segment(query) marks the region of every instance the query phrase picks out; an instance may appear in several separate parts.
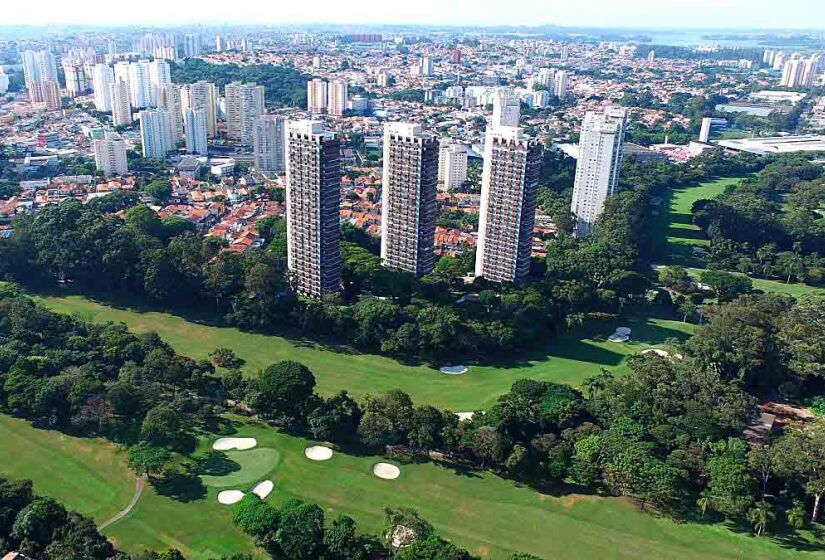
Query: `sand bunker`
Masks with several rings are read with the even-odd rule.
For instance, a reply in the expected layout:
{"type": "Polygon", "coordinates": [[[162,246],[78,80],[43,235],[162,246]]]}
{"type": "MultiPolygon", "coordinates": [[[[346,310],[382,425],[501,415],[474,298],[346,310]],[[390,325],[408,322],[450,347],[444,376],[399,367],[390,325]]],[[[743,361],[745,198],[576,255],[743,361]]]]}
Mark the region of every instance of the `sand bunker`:
{"type": "Polygon", "coordinates": [[[254,448],[257,444],[257,440],[254,438],[242,438],[227,437],[223,438],[220,438],[214,442],[213,449],[218,451],[239,450],[246,450],[254,448]]]}
{"type": "Polygon", "coordinates": [[[242,500],[244,496],[244,492],[237,490],[226,490],[219,493],[217,498],[219,503],[226,505],[234,504],[242,500]]]}
{"type": "Polygon", "coordinates": [[[615,330],[615,334],[622,336],[629,336],[631,333],[631,329],[627,327],[617,327],[615,330]]]}
{"type": "Polygon", "coordinates": [[[624,335],[613,334],[608,337],[608,341],[610,342],[619,343],[627,342],[629,340],[629,336],[624,335]]]}
{"type": "Polygon", "coordinates": [[[400,469],[396,466],[391,464],[385,463],[378,463],[373,466],[373,474],[380,478],[389,480],[396,479],[400,476],[400,469]]]}
{"type": "Polygon", "coordinates": [[[274,488],[274,483],[269,480],[265,480],[255,485],[251,490],[252,493],[257,495],[259,498],[264,499],[271,493],[274,488]]]}
{"type": "Polygon", "coordinates": [[[474,412],[458,412],[456,414],[460,421],[463,420],[470,420],[474,417],[474,412]]]}
{"type": "Polygon", "coordinates": [[[668,358],[670,354],[666,351],[661,349],[650,348],[652,349],[647,349],[642,351],[641,354],[645,355],[649,355],[653,354],[663,358],[668,358]]]}
{"type": "Polygon", "coordinates": [[[445,366],[440,368],[440,372],[451,375],[458,375],[466,373],[469,369],[465,366],[461,365],[454,366],[445,366]]]}
{"type": "Polygon", "coordinates": [[[305,456],[310,459],[316,461],[325,461],[330,459],[333,455],[333,450],[327,447],[323,446],[316,445],[305,448],[305,456]]]}

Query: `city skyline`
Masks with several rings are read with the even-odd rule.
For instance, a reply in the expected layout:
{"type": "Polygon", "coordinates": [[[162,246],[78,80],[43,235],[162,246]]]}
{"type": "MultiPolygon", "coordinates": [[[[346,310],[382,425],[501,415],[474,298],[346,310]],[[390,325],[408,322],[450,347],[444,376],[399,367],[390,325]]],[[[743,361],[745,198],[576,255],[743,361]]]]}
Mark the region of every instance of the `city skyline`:
{"type": "Polygon", "coordinates": [[[492,0],[481,0],[477,2],[424,0],[414,4],[387,4],[374,0],[364,0],[360,9],[347,12],[342,11],[339,4],[324,0],[310,6],[293,5],[288,15],[267,6],[243,0],[231,14],[226,14],[225,6],[213,0],[197,3],[198,12],[193,12],[194,3],[184,2],[170,4],[156,0],[147,0],[141,12],[122,19],[112,16],[108,4],[101,0],[88,0],[81,5],[45,0],[42,10],[32,10],[21,4],[14,4],[4,8],[4,25],[157,25],[165,27],[184,24],[224,24],[245,23],[283,25],[307,24],[376,25],[455,25],[457,20],[468,26],[534,26],[539,25],[615,29],[683,29],[812,30],[811,21],[825,21],[825,5],[808,0],[789,0],[783,4],[783,10],[777,11],[768,0],[696,0],[688,4],[679,0],[634,0],[620,3],[598,0],[575,4],[534,0],[518,0],[514,3],[503,4],[492,0]],[[748,25],[737,25],[745,14],[748,25]],[[673,27],[672,21],[679,21],[679,27],[673,27]]]}

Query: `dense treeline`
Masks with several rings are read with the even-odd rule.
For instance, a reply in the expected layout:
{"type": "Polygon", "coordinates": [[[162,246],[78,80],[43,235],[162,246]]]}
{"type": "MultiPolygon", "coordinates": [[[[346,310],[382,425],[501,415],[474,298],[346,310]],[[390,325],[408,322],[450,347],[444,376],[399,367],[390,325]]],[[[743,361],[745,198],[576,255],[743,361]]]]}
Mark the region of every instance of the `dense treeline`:
{"type": "Polygon", "coordinates": [[[203,80],[215,83],[220,88],[233,81],[240,81],[264,86],[267,105],[272,106],[306,107],[307,98],[306,84],[312,78],[288,66],[277,66],[270,64],[242,65],[230,64],[213,64],[200,59],[189,59],[181,64],[171,64],[171,78],[174,83],[192,83],[203,80]]]}
{"type": "Polygon", "coordinates": [[[496,356],[528,348],[571,324],[592,311],[618,312],[627,302],[643,297],[647,283],[640,273],[637,247],[645,237],[647,207],[645,189],[630,186],[610,201],[602,219],[602,233],[579,243],[569,238],[555,244],[546,265],[538,261],[531,281],[519,286],[491,284],[480,278],[468,287],[462,279],[473,270],[473,254],[440,259],[432,275],[419,279],[409,274],[385,269],[376,253],[376,242],[352,226],[345,226],[341,250],[343,292],[318,301],[302,299],[290,290],[286,265],[285,223],[281,218],[269,218],[257,224],[267,248],[241,255],[223,250],[223,241],[195,234],[183,219],[161,219],[128,195],[108,195],[86,205],[70,200],[15,219],[13,238],[0,241],[0,275],[43,286],[65,283],[80,291],[115,296],[138,296],[167,306],[213,308],[217,317],[242,328],[266,332],[285,332],[285,327],[313,337],[328,336],[363,350],[387,354],[409,360],[437,361],[477,355],[496,356]],[[478,295],[455,303],[469,292],[478,295]]]}
{"type": "Polygon", "coordinates": [[[725,193],[712,200],[699,200],[692,206],[693,220],[711,241],[706,260],[709,267],[771,278],[819,283],[825,280],[825,224],[820,210],[825,199],[825,175],[821,167],[800,157],[779,161],[768,166],[756,178],[727,189],[725,193]]]}

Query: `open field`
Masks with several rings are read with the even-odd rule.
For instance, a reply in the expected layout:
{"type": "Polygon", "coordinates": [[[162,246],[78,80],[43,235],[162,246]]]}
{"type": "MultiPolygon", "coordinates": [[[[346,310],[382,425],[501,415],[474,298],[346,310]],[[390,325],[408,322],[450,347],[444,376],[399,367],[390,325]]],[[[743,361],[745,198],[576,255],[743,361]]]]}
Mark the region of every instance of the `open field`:
{"type": "MultiPolygon", "coordinates": [[[[705,269],[701,268],[702,262],[693,254],[693,247],[707,247],[710,243],[703,236],[698,226],[692,223],[691,207],[696,200],[714,198],[722,194],[727,187],[738,184],[747,177],[729,177],[708,181],[697,185],[674,189],[664,199],[664,206],[668,208],[666,218],[661,221],[666,239],[668,256],[663,264],[685,266],[693,276],[698,277],[705,269]]],[[[788,284],[780,281],[752,278],[754,288],[767,292],[792,295],[796,297],[813,293],[823,293],[823,288],[796,283],[788,284]]]]}
{"type": "MultiPolygon", "coordinates": [[[[825,558],[825,553],[810,553],[783,547],[769,540],[736,534],[723,527],[690,523],[678,524],[641,512],[624,500],[575,494],[550,496],[485,473],[464,473],[433,464],[401,465],[402,477],[393,481],[378,480],[370,472],[378,457],[352,456],[337,452],[329,462],[312,462],[302,456],[307,440],[285,435],[263,426],[240,426],[238,435],[258,438],[260,449],[274,450],[271,455],[257,454],[241,470],[226,477],[227,488],[248,489],[248,484],[233,485],[233,476],[248,472],[275,481],[275,490],[268,499],[274,504],[293,496],[320,503],[330,520],[340,512],[354,516],[364,531],[377,532],[382,528],[384,506],[409,506],[417,509],[446,537],[486,557],[501,560],[512,550],[527,551],[547,559],[666,559],[673,560],[825,558]]],[[[127,551],[176,546],[190,559],[204,559],[241,552],[256,552],[250,540],[232,527],[229,507],[217,504],[216,495],[223,488],[213,479],[206,496],[185,503],[161,496],[149,487],[131,514],[104,532],[127,551]]],[[[0,439],[0,453],[6,458],[28,440],[40,443],[29,451],[32,463],[0,463],[0,474],[32,478],[38,491],[59,497],[71,507],[80,508],[86,500],[73,492],[60,491],[58,482],[70,479],[73,487],[104,482],[110,492],[119,484],[123,489],[111,512],[128,502],[133,480],[126,470],[107,468],[105,477],[93,467],[120,464],[123,456],[113,447],[98,440],[80,440],[49,431],[39,431],[20,421],[0,416],[0,425],[16,437],[0,439]],[[97,458],[68,475],[54,476],[76,461],[80,449],[97,458]],[[41,457],[51,468],[30,468],[41,457]]],[[[200,447],[205,450],[210,442],[203,440],[200,447]]]]}
{"type": "Polygon", "coordinates": [[[518,379],[529,378],[578,385],[586,378],[598,374],[601,368],[621,372],[627,356],[649,347],[661,344],[668,338],[685,338],[693,329],[692,325],[670,320],[633,316],[620,321],[597,323],[557,337],[544,351],[495,365],[471,365],[469,372],[463,375],[446,375],[425,365],[411,366],[383,356],[357,353],[338,347],[328,347],[308,341],[296,341],[281,337],[242,332],[235,328],[219,327],[193,322],[172,314],[160,312],[141,312],[126,308],[118,308],[77,296],[42,296],[37,299],[57,312],[76,313],[93,320],[122,322],[135,332],[155,331],[181,354],[200,359],[217,347],[230,347],[247,362],[244,371],[249,376],[273,362],[289,359],[303,362],[315,373],[320,393],[328,394],[344,389],[356,396],[398,388],[410,394],[415,401],[458,411],[471,411],[490,405],[518,379]],[[606,338],[621,324],[633,329],[631,341],[627,344],[606,342],[606,338]]]}

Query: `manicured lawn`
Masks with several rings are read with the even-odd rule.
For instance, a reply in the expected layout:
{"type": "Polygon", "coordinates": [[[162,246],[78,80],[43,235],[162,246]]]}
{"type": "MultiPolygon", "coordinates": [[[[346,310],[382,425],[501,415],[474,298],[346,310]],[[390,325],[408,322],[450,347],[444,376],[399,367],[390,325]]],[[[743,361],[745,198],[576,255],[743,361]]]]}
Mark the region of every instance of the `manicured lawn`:
{"type": "Polygon", "coordinates": [[[342,348],[325,347],[316,343],[243,332],[236,329],[196,323],[168,313],[137,311],[125,308],[117,308],[78,296],[44,296],[39,298],[45,305],[59,312],[80,314],[92,320],[124,322],[134,332],[156,331],[180,353],[195,358],[206,358],[209,352],[218,347],[230,347],[246,361],[245,374],[252,375],[272,362],[289,359],[303,362],[315,373],[320,393],[328,394],[344,389],[356,396],[399,388],[410,394],[417,403],[427,403],[456,411],[470,411],[490,405],[518,379],[529,378],[578,385],[586,378],[598,374],[601,368],[619,372],[623,371],[626,357],[643,349],[661,344],[668,338],[685,338],[692,330],[692,324],[635,315],[617,322],[595,323],[569,334],[561,335],[543,351],[497,364],[473,364],[465,375],[446,375],[424,365],[406,365],[382,356],[356,353],[342,348]],[[609,343],[605,339],[619,324],[633,328],[632,340],[626,344],[609,343]]]}
{"type": "MultiPolygon", "coordinates": [[[[703,270],[701,259],[697,258],[693,251],[693,247],[707,247],[710,241],[705,239],[699,227],[693,224],[691,210],[693,203],[697,200],[715,198],[724,192],[727,187],[738,184],[747,177],[728,177],[705,182],[698,185],[673,189],[663,200],[662,209],[667,208],[668,212],[663,215],[659,223],[667,242],[668,257],[663,264],[688,267],[691,274],[698,277],[703,270]]],[[[812,293],[823,293],[823,288],[799,284],[788,284],[778,281],[752,278],[754,288],[767,292],[791,295],[797,297],[812,293]]]]}
{"type": "MultiPolygon", "coordinates": [[[[370,471],[378,457],[348,455],[337,452],[329,462],[309,462],[302,453],[309,442],[262,426],[241,425],[237,436],[258,438],[259,448],[274,451],[268,455],[245,452],[232,452],[233,460],[247,453],[253,457],[240,472],[252,467],[261,478],[275,481],[275,490],[268,499],[273,505],[292,496],[313,501],[323,506],[329,520],[341,512],[355,517],[363,531],[378,533],[383,525],[383,507],[413,507],[434,524],[440,534],[488,558],[502,560],[513,550],[530,552],[544,558],[564,559],[764,559],[825,558],[824,553],[809,553],[781,547],[767,539],[759,539],[733,533],[722,527],[688,523],[678,524],[641,512],[624,500],[576,494],[545,495],[487,473],[465,473],[432,464],[401,465],[402,477],[391,482],[375,478],[370,471]]],[[[105,531],[118,545],[130,551],[177,546],[189,559],[207,559],[240,552],[257,553],[251,542],[231,525],[230,507],[217,504],[218,487],[209,486],[207,495],[186,503],[158,495],[149,487],[131,514],[105,531]]],[[[70,507],[79,508],[84,500],[74,492],[66,492],[46,484],[54,472],[74,463],[79,449],[97,458],[86,468],[72,471],[75,486],[90,485],[102,480],[110,489],[120,481],[125,488],[115,510],[128,501],[132,480],[125,470],[107,468],[105,476],[90,466],[122,464],[122,456],[114,447],[97,440],[80,440],[36,428],[0,415],[4,433],[12,429],[18,443],[40,442],[28,452],[34,462],[39,458],[53,465],[50,470],[15,462],[0,467],[0,472],[12,476],[33,478],[39,491],[61,497],[70,507]]],[[[250,484],[231,485],[231,474],[226,477],[230,487],[247,490],[250,484]]],[[[5,457],[13,449],[3,441],[0,449],[5,457]]],[[[206,449],[211,440],[203,440],[200,449],[206,449]]]]}
{"type": "Polygon", "coordinates": [[[34,490],[39,493],[50,496],[65,502],[75,509],[101,522],[112,516],[126,506],[135,490],[135,479],[126,466],[125,453],[119,451],[114,445],[102,440],[72,438],[55,431],[33,429],[28,422],[0,415],[0,476],[32,479],[35,483],[34,490]]]}

